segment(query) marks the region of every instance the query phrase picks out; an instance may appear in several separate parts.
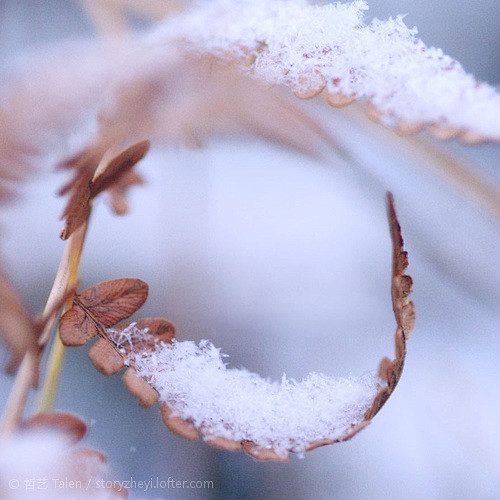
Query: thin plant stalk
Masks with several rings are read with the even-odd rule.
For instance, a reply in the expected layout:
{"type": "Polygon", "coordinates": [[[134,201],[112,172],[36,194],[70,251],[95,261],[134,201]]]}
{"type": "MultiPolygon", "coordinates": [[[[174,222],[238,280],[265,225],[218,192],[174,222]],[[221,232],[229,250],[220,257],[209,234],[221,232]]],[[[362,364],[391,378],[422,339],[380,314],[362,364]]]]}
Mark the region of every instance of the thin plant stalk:
{"type": "MultiPolygon", "coordinates": [[[[50,351],[47,370],[46,374],[38,402],[37,412],[49,412],[53,407],[57,393],[64,355],[65,347],[62,343],[59,336],[59,332],[57,331],[50,351]]],[[[88,221],[70,237],[69,250],[68,272],[65,290],[70,290],[76,288],[78,280],[78,274],[80,261],[88,225],[88,221]]],[[[62,314],[72,307],[74,293],[71,293],[66,300],[62,310],[62,314]]]]}
{"type": "MultiPolygon", "coordinates": [[[[0,429],[0,436],[4,437],[13,434],[19,426],[30,390],[37,383],[38,365],[41,354],[49,341],[57,319],[57,315],[53,313],[53,309],[57,303],[62,301],[68,290],[75,288],[78,278],[78,270],[81,254],[86,233],[87,224],[85,224],[69,238],[59,265],[42,317],[43,329],[40,334],[38,342],[38,353],[31,350],[27,351],[23,358],[5,408],[0,429]],[[47,315],[52,315],[48,320],[44,321],[47,315]]],[[[53,345],[49,365],[40,400],[39,407],[47,409],[51,407],[55,398],[55,393],[63,358],[64,350],[57,346],[57,338],[53,345]]],[[[65,303],[65,307],[71,304],[73,298],[72,293],[65,303]]]]}
{"type": "Polygon", "coordinates": [[[48,412],[53,408],[59,384],[60,375],[62,368],[65,350],[65,346],[61,342],[58,334],[56,334],[50,351],[47,371],[38,401],[37,406],[37,413],[43,413],[48,412]]]}
{"type": "Polygon", "coordinates": [[[28,351],[24,356],[18,371],[5,408],[0,429],[0,438],[8,437],[16,431],[22,418],[30,388],[33,386],[37,364],[37,354],[32,351],[28,351]]]}

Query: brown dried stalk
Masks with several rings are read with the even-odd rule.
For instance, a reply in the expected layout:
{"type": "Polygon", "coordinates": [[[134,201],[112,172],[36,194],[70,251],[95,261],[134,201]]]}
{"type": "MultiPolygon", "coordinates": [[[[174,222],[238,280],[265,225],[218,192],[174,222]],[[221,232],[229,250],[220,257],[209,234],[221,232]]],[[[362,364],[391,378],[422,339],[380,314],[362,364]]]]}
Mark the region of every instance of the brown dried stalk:
{"type": "MultiPolygon", "coordinates": [[[[380,388],[372,404],[365,414],[363,421],[353,427],[342,437],[334,440],[326,439],[311,443],[306,447],[307,451],[326,445],[349,440],[368,425],[385,403],[394,390],[402,373],[406,354],[406,340],[414,328],[415,320],[415,312],[413,304],[409,299],[413,279],[405,273],[408,263],[408,257],[401,234],[401,230],[394,207],[393,194],[387,193],[387,210],[393,251],[391,297],[397,326],[395,337],[396,355],[394,359],[385,358],[380,362],[379,376],[384,383],[380,388]]],[[[82,345],[98,334],[102,337],[90,348],[89,354],[96,368],[106,375],[113,375],[125,366],[124,357],[129,353],[118,350],[118,346],[106,328],[110,321],[100,321],[101,317],[106,319],[111,316],[112,301],[103,301],[101,316],[82,306],[82,302],[87,303],[89,295],[98,302],[100,296],[106,297],[112,295],[116,300],[118,288],[111,282],[105,282],[84,291],[81,295],[76,297],[73,307],[61,321],[63,327],[61,331],[63,341],[69,345],[82,345]]],[[[279,453],[271,449],[264,448],[250,441],[239,442],[224,438],[212,436],[206,440],[212,446],[232,451],[243,449],[246,453],[259,460],[268,461],[285,461],[289,459],[289,453],[279,453]]],[[[158,393],[147,381],[137,376],[133,366],[126,370],[123,380],[130,392],[139,399],[140,405],[151,406],[158,400],[158,393]]],[[[166,402],[161,402],[161,417],[169,429],[180,436],[190,440],[198,439],[203,433],[203,429],[198,429],[189,421],[176,416],[166,402]]],[[[159,318],[148,318],[137,322],[136,327],[140,329],[148,328],[154,339],[171,342],[175,334],[175,330],[172,324],[159,318]]],[[[156,348],[157,344],[153,341],[147,343],[143,342],[126,347],[137,352],[156,348]]],[[[137,309],[125,293],[122,300],[129,305],[127,312],[137,309]]],[[[131,324],[126,324],[114,329],[115,334],[121,332],[131,324]]],[[[118,322],[121,315],[117,314],[111,318],[118,322]]]]}
{"type": "Polygon", "coordinates": [[[456,154],[449,148],[428,138],[408,133],[401,133],[397,135],[385,127],[376,126],[365,118],[363,110],[357,106],[352,106],[343,112],[343,117],[347,119],[351,126],[361,129],[372,137],[377,143],[389,148],[397,154],[413,160],[417,164],[448,184],[460,194],[470,199],[491,215],[500,220],[500,202],[497,190],[488,179],[482,176],[475,164],[461,155],[456,154]]]}

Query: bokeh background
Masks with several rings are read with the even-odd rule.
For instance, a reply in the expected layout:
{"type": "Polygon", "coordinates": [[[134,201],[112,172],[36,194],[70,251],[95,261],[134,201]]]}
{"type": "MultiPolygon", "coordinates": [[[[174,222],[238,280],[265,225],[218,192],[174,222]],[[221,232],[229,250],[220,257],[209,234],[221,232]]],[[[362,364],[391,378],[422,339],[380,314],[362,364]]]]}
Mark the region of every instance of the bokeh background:
{"type": "MultiPolygon", "coordinates": [[[[356,160],[350,163],[335,156],[315,160],[250,137],[210,141],[202,151],[156,146],[139,168],[149,182],[131,193],[131,214],[116,219],[101,201],[93,215],[81,269],[81,286],[118,277],[136,276],[150,283],[150,297],[141,316],[165,316],[177,324],[179,339],[210,339],[230,355],[231,363],[273,378],[286,374],[300,379],[312,370],[338,375],[357,374],[376,368],[381,357],[392,354],[394,326],[390,301],[390,244],[385,216],[384,191],[393,190],[409,253],[418,325],[410,340],[406,367],[398,389],[367,430],[348,443],[322,448],[287,464],[259,463],[247,457],[180,440],[163,426],[156,409],[141,409],[126,391],[118,375],[109,379],[94,370],[83,348],[67,351],[57,407],[81,413],[91,425],[87,443],[107,452],[114,479],[212,480],[216,488],[203,490],[175,489],[131,492],[132,498],[310,498],[314,499],[403,498],[500,498],[499,298],[499,226],[491,205],[454,180],[452,168],[457,165],[471,173],[490,190],[499,189],[499,146],[464,147],[456,143],[438,144],[428,137],[404,140],[361,117],[355,110],[335,111],[314,100],[301,105],[337,136],[356,160]]],[[[26,183],[16,204],[1,208],[1,253],[12,280],[33,311],[42,309],[64,246],[58,238],[63,201],[54,195],[63,178],[44,164],[39,173],[26,183]]],[[[457,1],[372,1],[369,16],[385,17],[405,12],[407,25],[418,25],[420,38],[460,60],[468,71],[493,84],[500,83],[500,5],[497,0],[457,1]]],[[[0,0],[0,79],[3,65],[28,48],[62,39],[97,36],[93,25],[78,1],[0,0]]],[[[4,402],[12,380],[1,374],[0,397],[4,402]]],[[[146,29],[150,21],[134,17],[134,29],[146,29]]]]}

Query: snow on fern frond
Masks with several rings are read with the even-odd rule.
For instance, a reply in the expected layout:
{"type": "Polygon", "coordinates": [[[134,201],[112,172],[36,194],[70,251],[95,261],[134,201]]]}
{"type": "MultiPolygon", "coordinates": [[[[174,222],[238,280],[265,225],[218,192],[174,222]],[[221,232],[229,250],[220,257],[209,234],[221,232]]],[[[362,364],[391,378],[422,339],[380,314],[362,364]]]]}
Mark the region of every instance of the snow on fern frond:
{"type": "Polygon", "coordinates": [[[209,442],[214,438],[238,441],[251,441],[260,447],[284,454],[288,451],[304,452],[311,443],[327,439],[334,441],[345,436],[355,426],[362,422],[378,391],[385,383],[375,374],[367,374],[358,378],[336,378],[317,373],[311,373],[301,382],[283,376],[280,382],[272,382],[244,369],[228,368],[224,360],[226,356],[210,342],[202,341],[198,344],[191,341],[167,343],[157,342],[157,348],[138,351],[128,350],[128,346],[152,340],[148,331],[132,324],[118,335],[108,332],[120,351],[129,353],[124,363],[135,367],[137,375],[148,381],[158,392],[161,400],[173,410],[173,415],[192,422],[196,428],[203,429],[204,438],[209,442]]]}
{"type": "Polygon", "coordinates": [[[233,451],[242,450],[258,460],[287,461],[291,452],[301,453],[326,445],[348,440],[368,425],[392,394],[402,374],[406,355],[406,340],[415,327],[415,309],[410,297],[413,280],[406,272],[408,260],[392,194],[387,192],[387,212],[392,243],[392,265],[391,298],[397,327],[395,337],[395,359],[382,358],[377,374],[369,373],[357,378],[335,378],[313,372],[298,382],[283,375],[281,382],[272,382],[244,369],[228,368],[220,351],[210,342],[175,342],[175,326],[163,318],[144,318],[108,329],[97,318],[109,319],[109,290],[117,288],[115,282],[131,281],[122,279],[100,283],[76,296],[72,307],[61,320],[62,326],[76,316],[79,320],[72,323],[73,341],[67,345],[82,345],[92,339],[88,324],[97,328],[101,337],[90,349],[89,354],[96,368],[106,375],[112,375],[127,365],[123,380],[130,393],[137,398],[142,406],[153,406],[159,399],[163,422],[168,428],[180,436],[193,441],[201,437],[212,446],[233,451]],[[83,307],[86,297],[91,297],[95,311],[92,316],[83,307]],[[107,306],[95,299],[100,295],[105,298],[107,306]],[[81,321],[86,314],[90,321],[81,321]]]}
{"type": "Polygon", "coordinates": [[[437,48],[426,46],[417,36],[417,29],[407,27],[400,16],[383,21],[376,19],[367,24],[363,21],[368,4],[361,0],[353,2],[315,5],[306,0],[212,0],[196,4],[184,14],[168,20],[157,31],[151,39],[156,42],[179,39],[198,54],[207,54],[238,64],[260,79],[272,84],[283,84],[289,86],[301,97],[311,97],[326,88],[332,104],[346,104],[356,98],[366,98],[387,125],[420,124],[432,124],[455,129],[470,138],[474,135],[487,140],[500,140],[500,96],[493,87],[477,81],[463,70],[460,64],[437,48]]]}

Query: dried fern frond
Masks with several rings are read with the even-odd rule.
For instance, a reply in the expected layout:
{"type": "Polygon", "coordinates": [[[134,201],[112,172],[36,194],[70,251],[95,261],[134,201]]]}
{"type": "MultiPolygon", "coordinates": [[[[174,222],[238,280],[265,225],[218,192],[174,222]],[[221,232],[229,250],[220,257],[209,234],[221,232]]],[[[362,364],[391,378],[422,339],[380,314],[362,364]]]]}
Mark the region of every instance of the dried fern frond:
{"type": "MultiPolygon", "coordinates": [[[[414,327],[414,308],[408,297],[411,291],[412,278],[405,274],[408,262],[392,196],[387,194],[388,214],[393,250],[392,280],[391,295],[397,326],[395,339],[396,355],[394,361],[386,358],[381,361],[378,373],[356,379],[334,379],[321,374],[311,374],[300,383],[283,377],[281,383],[272,383],[244,370],[226,369],[221,352],[206,340],[199,344],[173,341],[175,330],[168,321],[152,318],[127,324],[117,328],[106,328],[95,314],[89,314],[92,325],[82,319],[63,326],[64,331],[69,327],[72,345],[79,345],[87,342],[97,332],[101,337],[91,349],[89,354],[96,367],[108,376],[127,366],[123,381],[142,406],[150,406],[160,399],[163,422],[176,434],[191,440],[201,437],[210,445],[229,450],[242,449],[255,458],[261,460],[288,460],[290,451],[300,453],[325,445],[347,440],[367,426],[394,390],[401,375],[406,354],[406,340],[414,327]]],[[[78,315],[81,300],[77,298],[75,305],[66,315],[78,315]]],[[[106,288],[110,282],[94,286],[86,292],[106,288]]],[[[112,305],[105,303],[102,310],[106,310],[112,305]]]]}
{"type": "Polygon", "coordinates": [[[210,0],[203,3],[196,2],[185,14],[167,20],[152,39],[158,44],[180,39],[196,54],[209,54],[239,66],[259,79],[269,83],[289,86],[299,98],[311,98],[326,89],[328,103],[340,108],[360,98],[368,99],[367,113],[370,117],[387,125],[398,127],[401,132],[413,133],[428,125],[435,136],[444,139],[460,136],[464,142],[500,141],[500,95],[489,85],[478,82],[463,70],[460,64],[436,48],[427,46],[416,37],[417,30],[408,28],[400,16],[384,21],[376,19],[366,25],[363,15],[368,8],[367,2],[360,0],[347,3],[316,4],[306,0],[210,0]]]}
{"type": "Polygon", "coordinates": [[[326,148],[341,150],[331,134],[326,132],[319,124],[278,92],[272,92],[227,67],[222,67],[213,59],[190,56],[173,44],[156,50],[139,38],[112,44],[63,44],[50,51],[35,54],[28,69],[12,73],[0,87],[0,197],[6,197],[13,181],[22,180],[36,164],[37,159],[56,145],[60,148],[60,139],[77,132],[85,133],[88,138],[85,151],[99,159],[111,148],[120,147],[147,138],[157,143],[176,144],[199,147],[206,137],[219,134],[226,135],[244,131],[313,155],[326,148]],[[96,134],[89,134],[89,122],[97,121],[96,134]]]}

